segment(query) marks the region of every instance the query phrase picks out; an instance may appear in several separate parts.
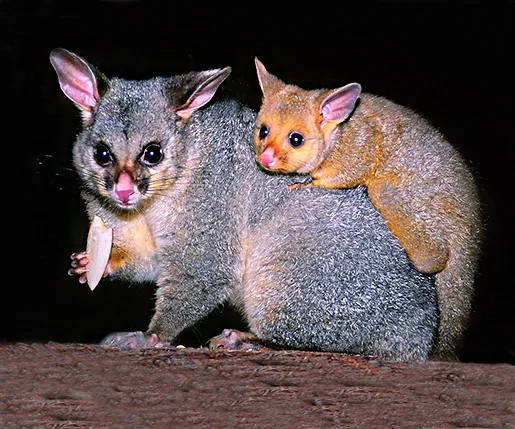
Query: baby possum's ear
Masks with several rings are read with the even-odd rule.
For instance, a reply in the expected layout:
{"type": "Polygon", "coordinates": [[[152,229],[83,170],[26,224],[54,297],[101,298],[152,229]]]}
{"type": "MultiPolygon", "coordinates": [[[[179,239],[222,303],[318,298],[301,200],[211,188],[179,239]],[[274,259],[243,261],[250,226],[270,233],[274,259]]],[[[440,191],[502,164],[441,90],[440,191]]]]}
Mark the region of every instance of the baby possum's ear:
{"type": "Polygon", "coordinates": [[[256,57],[255,62],[258,79],[260,87],[262,91],[264,98],[278,92],[281,87],[285,86],[285,83],[275,76],[268,72],[262,63],[256,57]]]}
{"type": "Polygon", "coordinates": [[[357,83],[350,83],[350,84],[332,91],[322,94],[319,110],[320,120],[320,126],[326,138],[334,130],[336,126],[347,119],[353,111],[361,93],[361,85],[357,83]]]}

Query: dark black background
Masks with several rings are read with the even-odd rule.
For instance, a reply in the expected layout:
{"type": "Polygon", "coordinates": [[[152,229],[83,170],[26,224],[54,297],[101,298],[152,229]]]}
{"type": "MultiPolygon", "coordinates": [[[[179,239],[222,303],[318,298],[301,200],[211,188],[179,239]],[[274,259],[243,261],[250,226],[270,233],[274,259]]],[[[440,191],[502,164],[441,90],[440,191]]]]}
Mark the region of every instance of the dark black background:
{"type": "MultiPolygon", "coordinates": [[[[387,2],[332,5],[308,2],[306,10],[291,7],[281,11],[270,5],[244,2],[241,8],[219,3],[128,1],[68,1],[42,0],[1,2],[1,39],[3,160],[7,168],[3,183],[3,252],[7,255],[1,289],[1,341],[97,342],[110,331],[145,329],[153,310],[153,286],[104,282],[93,292],[66,275],[72,252],[84,249],[88,226],[79,192],[79,184],[71,165],[71,146],[80,126],[78,111],[61,92],[47,56],[52,48],[62,47],[80,55],[108,75],[139,79],[231,65],[234,69],[217,94],[217,98],[234,97],[256,109],[261,99],[253,62],[256,55],[274,75],[305,88],[338,87],[355,80],[367,91],[386,96],[423,114],[455,144],[476,173],[486,211],[487,233],[475,300],[475,310],[462,357],[466,361],[502,362],[514,358],[515,284],[513,274],[512,230],[513,144],[513,72],[509,72],[515,51],[513,4],[491,10],[480,1],[464,2],[457,8],[449,2],[387,2]]],[[[192,330],[185,340],[198,345],[231,321],[212,319],[192,330]]]]}

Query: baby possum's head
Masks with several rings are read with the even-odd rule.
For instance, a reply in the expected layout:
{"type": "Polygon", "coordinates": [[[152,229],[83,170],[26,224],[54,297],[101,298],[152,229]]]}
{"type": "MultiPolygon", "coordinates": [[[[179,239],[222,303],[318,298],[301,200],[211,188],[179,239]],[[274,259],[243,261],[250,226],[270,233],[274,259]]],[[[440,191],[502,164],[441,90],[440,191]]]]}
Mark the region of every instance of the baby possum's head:
{"type": "Polygon", "coordinates": [[[306,90],[294,85],[287,84],[269,72],[259,60],[255,58],[258,80],[263,94],[261,107],[258,113],[254,138],[254,148],[257,162],[267,170],[285,173],[312,173],[329,156],[335,144],[332,134],[338,126],[350,116],[361,93],[361,86],[356,82],[334,90],[306,90]]]}

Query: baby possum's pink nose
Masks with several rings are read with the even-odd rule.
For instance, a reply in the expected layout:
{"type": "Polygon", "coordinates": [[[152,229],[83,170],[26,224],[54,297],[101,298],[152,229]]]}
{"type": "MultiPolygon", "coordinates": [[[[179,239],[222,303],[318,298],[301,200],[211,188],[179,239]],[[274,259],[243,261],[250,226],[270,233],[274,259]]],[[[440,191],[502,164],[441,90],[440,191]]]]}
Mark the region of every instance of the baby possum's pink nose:
{"type": "Polygon", "coordinates": [[[263,167],[268,168],[272,167],[275,162],[276,158],[274,150],[272,147],[267,147],[264,152],[260,155],[259,160],[259,162],[263,167]]]}

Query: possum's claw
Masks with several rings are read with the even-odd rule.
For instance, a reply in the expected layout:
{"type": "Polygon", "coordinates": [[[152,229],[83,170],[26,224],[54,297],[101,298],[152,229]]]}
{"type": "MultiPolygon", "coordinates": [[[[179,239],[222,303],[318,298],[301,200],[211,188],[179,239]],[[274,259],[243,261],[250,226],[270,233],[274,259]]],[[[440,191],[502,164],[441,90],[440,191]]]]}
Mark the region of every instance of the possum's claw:
{"type": "Polygon", "coordinates": [[[88,268],[86,267],[91,261],[88,254],[85,252],[80,252],[71,254],[71,267],[68,271],[68,275],[73,276],[78,276],[79,283],[87,283],[87,278],[86,273],[88,272],[88,268]]]}

